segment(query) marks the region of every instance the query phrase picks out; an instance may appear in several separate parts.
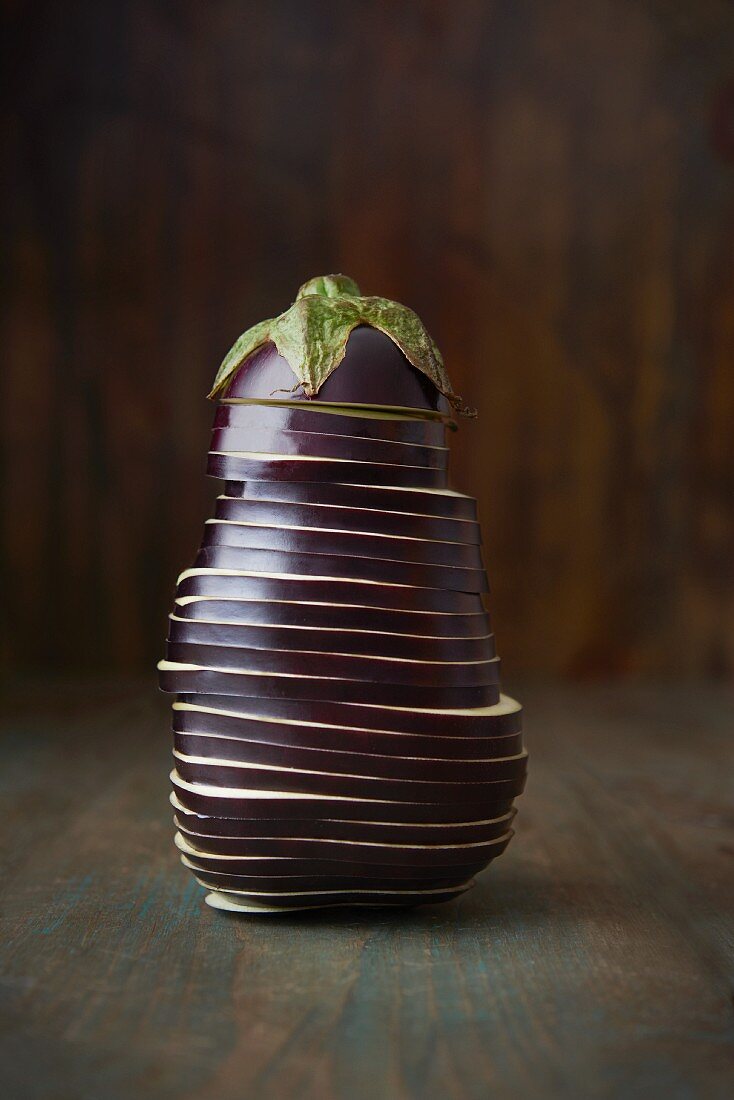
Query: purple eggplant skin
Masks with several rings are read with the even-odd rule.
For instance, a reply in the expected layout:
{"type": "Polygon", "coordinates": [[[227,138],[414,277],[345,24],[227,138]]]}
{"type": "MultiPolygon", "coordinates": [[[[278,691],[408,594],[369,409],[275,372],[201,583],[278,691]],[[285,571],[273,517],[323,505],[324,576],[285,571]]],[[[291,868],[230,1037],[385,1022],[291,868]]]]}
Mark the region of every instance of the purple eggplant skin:
{"type": "MultiPolygon", "coordinates": [[[[492,659],[496,656],[494,635],[478,638],[433,638],[373,633],[355,630],[323,629],[319,630],[285,626],[269,626],[232,621],[220,622],[222,604],[226,615],[227,601],[214,602],[214,610],[198,617],[177,614],[169,617],[169,641],[274,650],[320,652],[433,662],[473,662],[492,659]]],[[[240,613],[245,621],[248,608],[240,606],[240,613]]],[[[193,603],[182,608],[200,608],[201,604],[193,603]]]]}
{"type": "Polygon", "coordinates": [[[213,428],[259,429],[273,432],[291,431],[325,435],[331,437],[343,437],[382,441],[424,447],[446,448],[446,424],[440,420],[422,418],[414,414],[384,418],[360,416],[353,412],[348,415],[308,402],[297,408],[284,404],[229,404],[225,401],[216,408],[213,428]]]}
{"type": "MultiPolygon", "coordinates": [[[[312,647],[308,632],[302,631],[286,645],[282,637],[275,639],[276,644],[260,644],[260,638],[251,638],[249,634],[233,636],[234,628],[185,620],[172,620],[169,625],[169,644],[186,647],[186,662],[222,669],[286,672],[296,674],[321,676],[326,670],[330,677],[340,677],[377,683],[425,684],[429,686],[474,686],[497,682],[497,657],[493,653],[478,658],[455,661],[429,658],[382,656],[378,654],[352,654],[322,638],[320,648],[312,647]]],[[[173,661],[184,661],[184,656],[170,656],[173,661]]]]}
{"type": "Polygon", "coordinates": [[[224,854],[205,851],[189,842],[183,834],[177,833],[175,843],[191,863],[203,870],[240,876],[266,875],[274,877],[297,875],[347,875],[357,877],[424,877],[428,875],[459,875],[465,880],[477,873],[490,861],[505,851],[513,835],[511,829],[489,843],[456,847],[447,850],[375,845],[330,843],[318,840],[304,841],[286,838],[270,840],[265,847],[277,848],[277,854],[244,849],[234,854],[224,854]]]}
{"type": "Polygon", "coordinates": [[[343,726],[358,729],[412,734],[465,737],[499,737],[520,732],[522,728],[522,710],[513,700],[505,699],[505,705],[495,708],[489,713],[482,712],[454,713],[426,711],[415,708],[392,708],[379,705],[373,700],[367,705],[332,700],[312,701],[277,699],[258,697],[235,697],[222,693],[183,693],[178,701],[228,713],[234,716],[241,715],[264,719],[271,718],[285,719],[295,723],[316,722],[328,726],[343,726]]]}
{"type": "MultiPolygon", "coordinates": [[[[315,603],[329,605],[349,605],[338,609],[342,625],[349,627],[353,607],[358,610],[371,608],[396,612],[409,612],[451,617],[462,616],[479,616],[485,612],[481,594],[452,590],[443,590],[351,579],[283,574],[273,577],[250,570],[249,574],[242,575],[244,568],[240,559],[240,567],[220,566],[222,573],[211,572],[212,566],[199,567],[199,571],[182,576],[177,587],[177,598],[195,595],[213,595],[228,596],[243,600],[315,603]]],[[[420,622],[417,616],[408,622],[420,622]]]]}
{"type": "Polygon", "coordinates": [[[187,783],[213,786],[222,789],[276,790],[282,793],[322,795],[329,797],[376,799],[380,798],[409,803],[417,801],[437,804],[462,805],[465,800],[470,803],[482,800],[495,801],[505,798],[513,799],[523,792],[525,773],[515,777],[468,782],[391,779],[371,775],[366,767],[364,775],[347,775],[329,772],[316,772],[287,767],[225,763],[213,760],[183,757],[173,750],[177,773],[187,783]]]}
{"type": "Polygon", "coordinates": [[[343,604],[328,605],[284,600],[278,602],[238,596],[240,578],[236,575],[200,575],[183,579],[179,585],[175,615],[180,618],[273,629],[317,628],[336,632],[365,632],[393,639],[396,647],[408,645],[413,638],[443,646],[453,643],[481,646],[492,631],[489,616],[483,611],[467,614],[444,614],[404,611],[352,605],[346,610],[343,604]]]}
{"type": "Polygon", "coordinates": [[[380,692],[382,684],[453,688],[484,686],[498,683],[499,662],[497,658],[475,663],[422,662],[375,658],[334,653],[325,654],[312,652],[239,647],[168,640],[166,647],[167,659],[173,662],[192,664],[211,669],[322,677],[327,672],[328,677],[366,682],[374,685],[376,694],[380,692]]]}
{"type": "Polygon", "coordinates": [[[410,515],[477,522],[477,501],[473,498],[450,492],[432,492],[414,488],[401,488],[382,485],[317,482],[309,480],[298,481],[280,480],[276,481],[252,480],[234,477],[226,479],[225,496],[233,498],[288,503],[337,506],[346,508],[395,512],[410,515]]]}
{"type": "Polygon", "coordinates": [[[431,888],[460,885],[486,868],[492,857],[454,866],[440,865],[436,867],[383,864],[374,865],[290,857],[241,860],[236,857],[224,860],[220,857],[198,857],[186,851],[186,865],[202,878],[225,887],[245,889],[304,889],[317,882],[336,888],[360,887],[360,883],[377,888],[386,883],[398,888],[404,883],[409,888],[431,888]]]}
{"type": "Polygon", "coordinates": [[[216,621],[224,624],[259,626],[263,629],[279,629],[316,628],[337,632],[358,631],[393,637],[397,646],[409,643],[411,638],[420,638],[443,645],[454,641],[480,645],[492,633],[489,618],[485,612],[469,614],[436,614],[353,606],[347,610],[340,604],[324,605],[284,600],[278,602],[238,596],[240,577],[234,575],[199,575],[180,582],[175,611],[176,616],[187,620],[216,621]]]}
{"type": "Polygon", "coordinates": [[[378,700],[383,706],[454,709],[459,708],[481,708],[495,705],[499,700],[498,684],[472,687],[430,687],[399,684],[376,684],[363,681],[341,679],[238,672],[183,665],[159,669],[159,683],[162,691],[173,694],[208,694],[295,700],[306,702],[316,700],[329,702],[337,695],[340,701],[369,704],[378,700]]]}
{"type": "Polygon", "coordinates": [[[299,528],[267,526],[214,519],[206,522],[204,545],[223,544],[247,548],[282,552],[364,559],[372,561],[391,561],[440,568],[479,570],[484,572],[480,546],[384,537],[358,533],[319,529],[303,530],[299,528]]]}
{"type": "Polygon", "coordinates": [[[235,455],[240,452],[256,453],[263,456],[272,455],[328,459],[392,466],[441,470],[445,472],[448,468],[449,453],[447,448],[425,447],[380,440],[292,431],[270,431],[260,428],[213,427],[209,449],[211,453],[235,455]]]}
{"type": "Polygon", "coordinates": [[[382,756],[333,750],[324,750],[304,745],[282,745],[259,741],[245,741],[209,734],[175,732],[174,749],[186,757],[209,758],[217,762],[226,760],[234,763],[267,765],[272,767],[312,769],[321,773],[368,775],[372,778],[381,778],[414,781],[463,782],[489,782],[523,776],[526,770],[526,754],[475,761],[423,758],[418,760],[394,756],[382,756]]]}
{"type": "MultiPolygon", "coordinates": [[[[421,849],[415,846],[395,844],[387,845],[312,839],[296,837],[239,839],[219,839],[221,844],[229,845],[226,850],[210,846],[216,839],[180,831],[181,835],[193,851],[189,850],[186,855],[196,863],[198,858],[222,856],[249,858],[329,861],[334,869],[339,870],[339,863],[362,865],[367,868],[377,865],[420,869],[463,867],[471,860],[476,866],[493,858],[498,854],[495,843],[479,844],[475,847],[459,846],[454,848],[440,847],[421,849]]],[[[216,864],[210,863],[211,869],[216,870],[216,864]]]]}
{"type": "Polygon", "coordinates": [[[355,404],[407,408],[438,412],[450,417],[451,411],[449,403],[426,376],[412,365],[389,337],[369,326],[361,325],[353,330],[348,340],[344,357],[338,368],[325,382],[315,397],[307,398],[303,393],[287,360],[280,355],[272,343],[258,349],[247,358],[235,375],[224,396],[228,399],[286,399],[290,401],[303,400],[304,404],[355,404]]]}
{"type": "Polygon", "coordinates": [[[192,847],[211,854],[257,854],[277,856],[291,853],[363,860],[365,862],[426,863],[430,865],[450,864],[463,861],[463,849],[480,854],[510,830],[515,811],[478,825],[450,826],[416,826],[381,823],[318,821],[246,821],[223,818],[209,818],[185,812],[177,807],[173,823],[192,847]]]}
{"type": "MultiPolygon", "coordinates": [[[[345,559],[341,554],[325,555],[275,550],[264,550],[231,544],[237,536],[231,534],[231,528],[208,525],[202,545],[194,560],[194,568],[208,568],[311,577],[375,582],[379,584],[412,587],[419,590],[434,589],[444,592],[483,594],[490,590],[484,569],[466,569],[364,558],[345,559]]],[[[425,605],[418,610],[429,609],[425,605]]]]}
{"type": "Polygon", "coordinates": [[[256,893],[263,892],[360,890],[429,890],[458,888],[486,867],[486,863],[474,864],[462,872],[462,868],[442,869],[438,872],[424,868],[414,876],[399,873],[387,874],[387,868],[365,869],[374,873],[365,875],[334,872],[330,874],[316,869],[310,874],[306,865],[303,869],[303,874],[299,875],[294,867],[291,874],[278,874],[247,875],[217,871],[202,867],[187,855],[182,854],[181,862],[194,872],[198,881],[212,889],[226,889],[256,893]]]}
{"type": "Polygon", "coordinates": [[[473,520],[443,519],[424,515],[359,508],[345,508],[332,505],[304,504],[253,499],[231,498],[222,495],[216,501],[214,518],[271,527],[299,527],[334,530],[372,537],[379,535],[412,541],[444,543],[451,546],[480,545],[482,540],[479,524],[473,520]]]}
{"type": "Polygon", "coordinates": [[[209,451],[207,465],[207,475],[224,480],[260,481],[269,482],[287,481],[322,483],[342,483],[346,485],[428,489],[446,489],[448,477],[447,471],[387,464],[342,461],[334,459],[277,458],[236,456],[209,451]]]}
{"type": "Polygon", "coordinates": [[[408,733],[391,733],[324,725],[310,725],[295,721],[272,722],[265,719],[239,717],[226,713],[185,709],[179,703],[171,712],[174,733],[208,735],[246,744],[257,743],[383,757],[402,757],[419,762],[423,760],[446,760],[464,763],[468,769],[475,761],[506,758],[523,753],[522,732],[501,736],[446,737],[408,733]]]}
{"type": "Polygon", "coordinates": [[[419,825],[464,824],[474,821],[479,822],[500,816],[510,810],[516,795],[513,791],[517,784],[497,783],[476,802],[470,802],[467,794],[459,803],[425,801],[398,801],[384,797],[360,798],[347,795],[327,795],[320,797],[294,794],[284,797],[282,793],[267,794],[259,792],[247,796],[232,789],[221,789],[215,794],[196,785],[192,787],[174,770],[170,778],[178,800],[185,810],[208,817],[277,820],[297,820],[306,821],[331,820],[419,825]]]}

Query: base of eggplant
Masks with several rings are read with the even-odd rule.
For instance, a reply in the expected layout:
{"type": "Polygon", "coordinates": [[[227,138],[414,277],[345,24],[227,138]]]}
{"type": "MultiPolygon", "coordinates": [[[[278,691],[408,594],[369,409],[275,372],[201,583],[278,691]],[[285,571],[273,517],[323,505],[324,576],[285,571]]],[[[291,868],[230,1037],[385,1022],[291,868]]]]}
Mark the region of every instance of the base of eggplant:
{"type": "Polygon", "coordinates": [[[245,915],[280,915],[298,912],[337,908],[408,909],[423,905],[439,904],[460,897],[475,886],[474,880],[449,891],[423,892],[406,893],[403,897],[393,894],[382,897],[373,892],[368,896],[361,896],[354,891],[340,898],[333,894],[319,898],[316,894],[290,895],[291,900],[286,904],[284,900],[279,904],[268,903],[264,895],[243,894],[222,890],[212,890],[197,878],[200,885],[209,891],[204,900],[210,907],[223,911],[245,915]]]}

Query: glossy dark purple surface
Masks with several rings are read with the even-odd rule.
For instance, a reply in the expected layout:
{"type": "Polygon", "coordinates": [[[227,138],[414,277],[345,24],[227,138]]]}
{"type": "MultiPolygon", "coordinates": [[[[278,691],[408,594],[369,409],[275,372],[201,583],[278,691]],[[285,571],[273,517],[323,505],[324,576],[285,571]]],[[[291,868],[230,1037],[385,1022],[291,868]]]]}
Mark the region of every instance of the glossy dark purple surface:
{"type": "Polygon", "coordinates": [[[297,722],[317,722],[329,725],[397,732],[468,737],[502,736],[520,731],[522,727],[522,711],[506,705],[495,707],[487,713],[449,713],[426,711],[411,707],[398,709],[381,705],[374,699],[366,705],[334,700],[293,700],[258,697],[230,696],[225,693],[191,693],[183,701],[196,705],[207,706],[236,714],[285,719],[297,722]]]}
{"type": "Polygon", "coordinates": [[[310,402],[299,408],[275,404],[221,404],[217,406],[213,427],[257,428],[272,431],[296,431],[320,433],[330,436],[343,436],[390,441],[423,446],[447,446],[447,429],[443,421],[415,416],[410,418],[379,418],[319,410],[310,402]]]}
{"type": "MultiPolygon", "coordinates": [[[[183,616],[169,618],[169,640],[211,645],[240,646],[270,650],[308,650],[312,652],[360,655],[372,657],[433,662],[470,662],[490,659],[496,655],[493,636],[482,638],[425,638],[360,631],[312,629],[294,627],[262,626],[246,623],[224,623],[217,621],[217,612],[211,612],[209,618],[203,615],[203,621],[183,616]]],[[[180,610],[184,611],[202,606],[193,603],[180,610]]],[[[241,616],[246,620],[247,613],[244,609],[241,616]]]]}
{"type": "Polygon", "coordinates": [[[317,396],[309,400],[303,393],[289,364],[278,352],[273,343],[256,350],[243,364],[222,396],[229,398],[246,398],[302,400],[306,403],[355,403],[373,406],[399,406],[450,413],[450,405],[426,376],[412,366],[390,338],[369,326],[358,326],[350,335],[343,360],[322,386],[317,396]]]}
{"type": "Polygon", "coordinates": [[[254,818],[214,817],[196,814],[177,807],[174,819],[177,828],[184,833],[195,847],[198,843],[207,850],[225,853],[236,850],[243,840],[265,845],[282,839],[315,838],[331,843],[348,841],[379,845],[400,845],[400,853],[411,846],[427,849],[430,856],[441,861],[440,848],[444,845],[456,845],[489,841],[502,835],[512,826],[515,810],[489,815],[484,821],[456,824],[445,823],[440,825],[390,822],[338,820],[331,818],[313,818],[309,820],[282,819],[277,817],[254,818]]]}
{"type": "Polygon", "coordinates": [[[245,788],[268,791],[277,783],[276,789],[297,794],[312,794],[371,799],[386,798],[399,802],[411,803],[417,800],[457,806],[465,801],[496,801],[506,797],[511,799],[522,793],[525,775],[515,778],[469,782],[389,779],[370,775],[358,776],[329,773],[319,773],[291,768],[240,766],[184,759],[176,757],[176,768],[181,778],[190,783],[215,785],[221,788],[245,788]]]}
{"type": "Polygon", "coordinates": [[[378,484],[372,485],[360,485],[339,483],[279,480],[270,482],[258,479],[250,480],[227,477],[224,493],[230,497],[246,499],[311,504],[390,511],[406,515],[435,517],[458,520],[477,521],[477,504],[474,498],[448,492],[434,492],[421,489],[401,489],[378,484]]]}
{"type": "Polygon", "coordinates": [[[383,798],[356,798],[350,795],[328,795],[320,798],[300,797],[296,794],[289,797],[246,797],[223,790],[215,795],[186,787],[180,781],[181,777],[174,774],[172,782],[182,806],[199,814],[243,819],[312,821],[329,820],[430,824],[456,823],[461,824],[494,818],[510,810],[515,794],[508,783],[498,784],[478,802],[472,802],[466,797],[459,803],[428,801],[401,801],[383,798]]]}
{"type": "Polygon", "coordinates": [[[240,672],[199,668],[177,667],[160,671],[160,684],[163,690],[178,694],[183,693],[227,694],[248,697],[252,695],[266,698],[305,701],[319,700],[330,701],[336,695],[341,700],[367,704],[379,701],[385,706],[454,708],[491,706],[498,701],[499,691],[496,684],[484,686],[443,687],[386,683],[377,686],[373,681],[310,676],[260,673],[244,674],[240,672]]]}
{"type": "MultiPolygon", "coordinates": [[[[330,838],[318,837],[311,822],[273,822],[289,832],[249,836],[247,823],[240,823],[240,834],[220,836],[192,831],[196,822],[204,820],[178,811],[174,819],[176,826],[191,846],[208,853],[237,855],[256,854],[267,856],[302,856],[343,860],[359,860],[367,864],[382,863],[441,866],[461,864],[467,860],[466,845],[470,845],[469,858],[491,857],[498,853],[495,841],[510,829],[512,817],[508,816],[491,825],[477,826],[474,833],[465,833],[469,840],[445,840],[448,835],[454,836],[449,825],[438,829],[442,843],[438,846],[427,843],[425,835],[416,840],[420,833],[419,826],[373,825],[366,841],[364,823],[332,822],[320,824],[334,827],[330,838]],[[359,830],[358,839],[354,840],[355,828],[359,830]],[[344,834],[341,838],[336,835],[339,830],[344,834]]],[[[222,819],[230,828],[233,819],[222,819]]],[[[423,835],[431,830],[423,828],[423,835]]]]}
{"type": "Polygon", "coordinates": [[[397,756],[375,756],[366,752],[354,753],[340,750],[313,748],[306,745],[276,744],[195,733],[174,733],[174,748],[183,755],[245,763],[255,763],[278,767],[290,767],[329,773],[363,775],[391,779],[463,783],[490,782],[522,776],[526,769],[525,756],[518,755],[488,760],[417,759],[397,756]]]}
{"type": "Polygon", "coordinates": [[[215,428],[210,439],[210,452],[255,452],[266,454],[318,457],[368,463],[393,464],[403,467],[420,467],[446,471],[448,464],[448,449],[417,446],[387,441],[293,431],[270,431],[259,428],[215,428]]]}
{"type": "Polygon", "coordinates": [[[489,617],[479,608],[472,614],[442,614],[350,605],[347,613],[341,604],[327,605],[289,600],[289,594],[271,584],[267,591],[274,596],[280,594],[279,600],[259,599],[252,591],[242,594],[242,577],[209,574],[187,578],[179,583],[179,597],[198,594],[196,601],[176,605],[175,614],[187,619],[216,620],[232,623],[248,623],[272,626],[308,627],[396,634],[398,638],[418,634],[446,641],[451,638],[478,639],[490,633],[489,617]]]}
{"type": "Polygon", "coordinates": [[[306,530],[289,527],[262,527],[236,521],[208,522],[205,528],[205,545],[220,543],[247,548],[319,555],[335,555],[348,561],[355,557],[462,569],[483,570],[481,551],[478,546],[417,539],[406,539],[332,530],[306,530]]]}
{"type": "MultiPolygon", "coordinates": [[[[285,560],[291,555],[281,555],[282,575],[272,577],[258,572],[275,563],[274,556],[264,557],[265,552],[251,551],[246,558],[232,548],[206,548],[197,555],[194,564],[203,569],[219,568],[233,575],[203,572],[188,576],[179,582],[178,595],[224,594],[243,599],[302,601],[424,613],[446,613],[452,615],[473,615],[483,612],[482,594],[475,592],[418,587],[398,582],[396,577],[392,582],[378,583],[342,578],[290,575],[284,571],[293,568],[296,562],[285,560]],[[254,570],[253,575],[237,575],[236,570],[254,570]]],[[[344,613],[344,625],[350,621],[350,611],[344,613]]],[[[315,563],[305,561],[304,565],[307,569],[315,563]]],[[[345,572],[349,569],[342,561],[341,567],[345,572]]]]}
{"type": "Polygon", "coordinates": [[[327,528],[368,534],[375,533],[410,539],[473,545],[481,544],[481,535],[478,523],[473,520],[447,519],[423,515],[414,515],[374,508],[345,508],[332,505],[304,504],[237,497],[220,496],[215,503],[215,517],[224,519],[267,525],[327,528]]]}
{"type": "Polygon", "coordinates": [[[356,462],[333,459],[312,459],[293,457],[278,459],[248,458],[210,453],[207,462],[207,472],[210,476],[228,481],[303,482],[383,487],[388,486],[423,489],[443,489],[447,487],[447,471],[409,466],[399,466],[388,463],[356,462]]]}
{"type": "Polygon", "coordinates": [[[373,685],[378,698],[382,684],[425,685],[432,691],[437,688],[485,685],[497,683],[499,663],[496,659],[477,662],[427,662],[334,653],[327,654],[304,651],[275,650],[249,647],[205,644],[187,639],[166,642],[166,655],[169,660],[183,663],[200,664],[208,668],[309,677],[327,676],[347,680],[359,680],[373,685]]]}
{"type": "Polygon", "coordinates": [[[173,729],[182,733],[210,734],[242,741],[328,750],[341,753],[377,755],[414,759],[417,763],[422,759],[444,759],[450,762],[512,756],[522,752],[522,733],[518,732],[494,736],[446,736],[425,734],[395,733],[331,726],[325,723],[308,725],[295,719],[291,722],[270,722],[265,718],[244,718],[225,713],[213,713],[196,710],[174,709],[172,721],[173,729]]]}
{"type": "MultiPolygon", "coordinates": [[[[439,592],[445,595],[478,595],[488,591],[488,583],[483,569],[470,569],[368,558],[359,558],[358,564],[341,554],[300,553],[292,551],[260,549],[236,544],[237,534],[231,527],[216,527],[209,525],[206,530],[201,547],[193,563],[194,567],[246,571],[262,574],[288,575],[336,580],[369,582],[385,586],[400,586],[413,589],[417,592],[439,592]]],[[[450,610],[458,609],[460,600],[454,605],[447,603],[450,610]]]]}

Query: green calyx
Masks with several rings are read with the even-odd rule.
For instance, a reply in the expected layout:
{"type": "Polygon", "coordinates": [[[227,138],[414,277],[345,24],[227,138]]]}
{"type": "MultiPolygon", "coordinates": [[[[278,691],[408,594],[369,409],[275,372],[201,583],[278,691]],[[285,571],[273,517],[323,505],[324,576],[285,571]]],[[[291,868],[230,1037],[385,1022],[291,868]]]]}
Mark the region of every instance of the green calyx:
{"type": "Polygon", "coordinates": [[[314,397],[343,359],[350,334],[358,325],[368,325],[382,332],[392,340],[413,366],[425,374],[456,410],[466,415],[472,415],[452,388],[438,349],[416,314],[405,306],[380,297],[362,296],[356,283],[346,276],[338,274],[315,277],[302,285],[292,306],[278,317],[260,322],[241,335],[225,357],[218,371],[209,397],[214,398],[223,394],[245,359],[263,345],[272,342],[281,356],[287,360],[297,380],[294,390],[300,386],[307,397],[314,397]]]}

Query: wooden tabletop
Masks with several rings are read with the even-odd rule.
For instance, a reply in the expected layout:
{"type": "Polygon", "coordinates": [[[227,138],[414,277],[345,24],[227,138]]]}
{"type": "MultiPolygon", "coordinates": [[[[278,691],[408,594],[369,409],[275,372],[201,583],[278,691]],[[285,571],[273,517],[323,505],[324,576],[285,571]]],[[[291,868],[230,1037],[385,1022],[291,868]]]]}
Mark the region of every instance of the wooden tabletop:
{"type": "Polygon", "coordinates": [[[0,949],[2,1012],[0,1094],[14,1100],[148,1100],[242,1100],[246,1098],[432,1098],[639,1097],[729,1099],[734,1092],[734,706],[731,691],[713,686],[530,688],[518,693],[526,705],[530,774],[511,847],[466,897],[453,904],[404,912],[352,910],[270,918],[224,916],[203,905],[203,892],[176,860],[168,801],[169,738],[165,702],[150,684],[46,684],[27,682],[4,691],[2,918],[0,949]]]}

